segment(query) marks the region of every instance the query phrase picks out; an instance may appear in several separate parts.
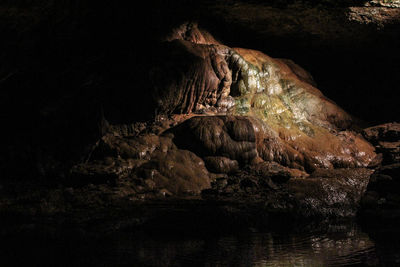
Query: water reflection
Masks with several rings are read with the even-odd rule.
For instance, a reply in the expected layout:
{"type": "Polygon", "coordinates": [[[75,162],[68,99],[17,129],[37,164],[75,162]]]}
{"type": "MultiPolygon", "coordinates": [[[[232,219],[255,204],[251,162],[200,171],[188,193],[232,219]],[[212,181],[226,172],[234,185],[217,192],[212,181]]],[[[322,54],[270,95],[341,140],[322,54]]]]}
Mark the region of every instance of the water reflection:
{"type": "MultiPolygon", "coordinates": [[[[331,266],[376,266],[380,264],[374,242],[355,225],[330,226],[328,229],[303,232],[296,231],[262,232],[250,230],[222,236],[193,235],[184,237],[176,233],[140,234],[125,233],[99,238],[88,237],[87,235],[72,234],[62,235],[57,234],[46,237],[42,234],[37,234],[23,239],[14,237],[9,240],[2,240],[8,244],[1,254],[3,261],[6,257],[13,262],[12,266],[217,266],[331,266]]],[[[0,258],[0,266],[10,266],[3,263],[0,258]]]]}
{"type": "MultiPolygon", "coordinates": [[[[347,266],[351,265],[370,266],[378,265],[374,244],[365,233],[361,232],[356,226],[334,228],[324,233],[315,231],[307,233],[257,232],[255,231],[220,237],[211,237],[181,240],[159,239],[145,239],[137,242],[129,243],[132,255],[142,266],[273,266],[347,266]]],[[[126,243],[120,243],[119,250],[128,248],[126,243]]]]}

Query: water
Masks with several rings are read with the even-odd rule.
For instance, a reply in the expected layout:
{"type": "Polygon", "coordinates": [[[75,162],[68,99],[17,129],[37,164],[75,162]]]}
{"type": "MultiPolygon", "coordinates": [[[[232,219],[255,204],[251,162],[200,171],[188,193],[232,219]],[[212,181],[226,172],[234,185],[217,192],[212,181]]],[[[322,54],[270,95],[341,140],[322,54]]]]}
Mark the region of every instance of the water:
{"type": "Polygon", "coordinates": [[[79,230],[67,231],[61,234],[57,232],[47,230],[22,236],[3,239],[1,243],[5,249],[1,251],[0,266],[258,266],[391,266],[400,266],[400,253],[389,243],[382,247],[377,246],[375,242],[355,224],[331,226],[323,230],[293,231],[259,231],[251,229],[223,235],[194,234],[189,236],[177,233],[122,233],[109,235],[101,237],[89,235],[79,230]]]}
{"type": "Polygon", "coordinates": [[[152,266],[187,266],[342,266],[366,264],[377,265],[377,257],[374,244],[366,234],[354,229],[347,229],[323,234],[318,232],[310,233],[284,233],[256,232],[238,233],[233,235],[211,238],[202,238],[189,240],[173,241],[147,240],[139,247],[133,248],[138,250],[137,256],[143,264],[146,263],[152,266]]]}

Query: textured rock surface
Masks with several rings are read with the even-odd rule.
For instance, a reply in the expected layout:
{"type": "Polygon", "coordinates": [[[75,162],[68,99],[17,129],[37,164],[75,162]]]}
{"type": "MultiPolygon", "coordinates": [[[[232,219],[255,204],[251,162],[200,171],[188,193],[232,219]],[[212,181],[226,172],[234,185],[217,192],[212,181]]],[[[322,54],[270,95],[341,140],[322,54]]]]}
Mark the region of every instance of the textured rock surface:
{"type": "Polygon", "coordinates": [[[400,123],[389,123],[383,124],[365,129],[363,133],[366,139],[372,143],[376,148],[376,152],[382,154],[383,160],[382,164],[387,164],[396,163],[400,162],[400,123]]]}
{"type": "Polygon", "coordinates": [[[399,113],[396,100],[388,100],[395,97],[392,86],[399,83],[399,79],[395,77],[395,73],[399,71],[398,59],[399,55],[397,48],[400,44],[399,32],[400,18],[400,9],[382,5],[383,1],[360,1],[356,0],[344,1],[303,1],[299,0],[289,1],[229,1],[219,0],[210,4],[210,18],[218,18],[210,21],[209,26],[225,24],[230,25],[219,30],[217,26],[214,33],[224,37],[226,44],[252,48],[266,52],[277,57],[287,57],[299,63],[315,76],[320,89],[325,89],[324,94],[337,101],[340,106],[358,117],[376,124],[398,119],[399,113]],[[364,104],[355,106],[353,100],[361,98],[364,104]],[[377,67],[370,68],[371,64],[387,67],[381,69],[377,67]],[[365,77],[380,77],[374,82],[375,78],[365,79],[365,77]],[[237,29],[242,30],[237,35],[237,29]],[[379,93],[374,90],[380,88],[379,93]]]}
{"type": "Polygon", "coordinates": [[[346,218],[355,216],[359,206],[360,200],[366,189],[371,174],[373,170],[363,168],[353,169],[337,169],[333,170],[319,169],[310,175],[300,172],[295,173],[293,169],[285,168],[278,164],[264,162],[250,167],[250,168],[225,178],[219,178],[212,185],[212,189],[203,191],[203,197],[207,199],[229,200],[249,202],[258,202],[263,204],[267,212],[275,213],[279,212],[301,218],[319,217],[322,218],[346,218]]]}
{"type": "Polygon", "coordinates": [[[356,168],[368,166],[375,157],[374,148],[359,134],[351,130],[353,123],[352,117],[316,89],[312,76],[291,60],[274,59],[258,51],[224,46],[194,24],[187,23],[172,31],[156,54],[156,59],[150,68],[151,96],[156,105],[154,123],[115,124],[103,118],[102,130],[105,134],[96,142],[80,163],[74,165],[61,182],[74,188],[85,188],[91,184],[97,187],[110,186],[122,189],[121,197],[130,201],[144,199],[165,199],[171,197],[199,197],[232,201],[263,202],[270,212],[292,212],[299,208],[298,215],[343,217],[352,216],[365,187],[369,172],[361,168],[347,171],[338,171],[334,168],[356,168]],[[320,168],[329,169],[334,175],[329,178],[318,176],[314,172],[320,168]],[[313,178],[307,178],[313,171],[313,178]]]}
{"type": "Polygon", "coordinates": [[[165,44],[165,51],[162,52],[162,59],[151,71],[151,79],[154,84],[153,95],[158,107],[158,112],[163,113],[188,113],[200,110],[206,106],[215,106],[220,99],[224,99],[229,95],[231,82],[231,73],[224,58],[223,51],[227,49],[222,46],[198,45],[191,42],[182,40],[180,41],[175,40],[165,44]]]}
{"type": "Polygon", "coordinates": [[[368,185],[369,177],[373,171],[372,170],[360,168],[361,169],[348,169],[324,170],[317,170],[307,179],[296,178],[289,181],[289,192],[293,194],[296,200],[299,204],[299,212],[307,216],[313,216],[340,217],[348,217],[355,216],[358,209],[360,200],[364,193],[368,185]]]}
{"type": "MultiPolygon", "coordinates": [[[[276,57],[288,57],[312,72],[324,94],[339,102],[350,103],[344,108],[349,111],[360,109],[359,115],[368,120],[378,117],[380,112],[390,111],[384,114],[396,117],[396,109],[384,103],[396,101],[392,88],[397,84],[398,62],[398,42],[399,9],[376,6],[364,7],[365,1],[270,1],[266,2],[258,1],[246,2],[233,0],[203,1],[147,1],[142,9],[137,9],[135,4],[82,1],[78,3],[72,0],[43,2],[35,1],[2,1],[0,9],[1,33],[4,40],[1,45],[0,83],[2,88],[1,103],[2,123],[9,126],[9,136],[2,144],[8,155],[20,150],[11,157],[16,160],[0,159],[2,166],[12,166],[10,172],[18,166],[10,161],[27,162],[27,171],[17,176],[46,174],[53,157],[62,162],[78,159],[82,149],[76,145],[85,137],[90,136],[82,143],[93,142],[99,135],[97,127],[99,117],[104,117],[111,123],[130,123],[142,115],[147,119],[155,114],[148,102],[148,69],[163,50],[158,43],[160,39],[168,41],[179,39],[209,45],[222,43],[232,46],[249,47],[266,52],[276,57]],[[198,30],[193,23],[181,23],[189,19],[196,19],[202,27],[211,31],[221,42],[217,41],[202,29],[198,30]],[[52,147],[57,147],[55,155],[48,156],[52,147]],[[36,160],[44,162],[38,171],[36,160]],[[364,105],[353,105],[354,99],[360,101],[364,105]],[[177,26],[178,30],[171,34],[170,29],[177,26]],[[374,101],[364,101],[366,97],[374,101]]],[[[293,71],[306,82],[308,75],[293,71]]],[[[231,105],[233,101],[220,101],[225,106],[231,105]]],[[[217,95],[206,98],[213,102],[217,95]]],[[[295,68],[291,64],[285,61],[291,69],[295,68]]]]}
{"type": "Polygon", "coordinates": [[[250,163],[255,159],[257,155],[255,131],[251,122],[248,118],[244,117],[230,116],[201,116],[189,119],[171,130],[174,136],[174,141],[179,148],[187,149],[203,157],[212,156],[223,156],[237,161],[243,165],[250,163]]]}
{"type": "Polygon", "coordinates": [[[149,134],[142,135],[132,139],[114,136],[109,134],[103,137],[93,151],[89,162],[75,166],[67,182],[75,186],[89,183],[100,184],[107,182],[114,184],[124,181],[131,181],[136,194],[148,194],[149,197],[164,194],[198,194],[204,189],[210,187],[210,181],[208,172],[204,165],[203,160],[190,151],[177,149],[171,138],[149,134]]]}
{"type": "MultiPolygon", "coordinates": [[[[375,157],[374,148],[358,134],[341,130],[351,127],[353,118],[314,87],[312,77],[305,71],[291,61],[274,59],[258,51],[238,48],[232,49],[218,44],[204,43],[207,38],[201,36],[202,32],[193,25],[188,34],[182,34],[182,28],[176,29],[180,33],[172,35],[178,38],[189,36],[196,30],[196,38],[185,38],[192,41],[171,40],[173,49],[177,53],[183,53],[187,56],[176,61],[168,57],[160,67],[159,72],[165,78],[159,78],[160,82],[155,87],[156,97],[161,112],[205,113],[217,115],[231,114],[249,116],[246,128],[238,124],[238,128],[248,129],[251,123],[256,139],[247,141],[255,142],[259,156],[265,160],[278,162],[289,167],[311,170],[321,167],[327,168],[340,167],[366,167],[375,157]],[[230,103],[227,108],[220,103],[230,103]],[[175,74],[170,76],[171,67],[175,74]]],[[[215,128],[221,129],[223,118],[200,117],[189,120],[177,128],[178,133],[177,141],[185,147],[198,153],[209,156],[231,153],[232,159],[237,159],[238,150],[228,152],[224,150],[236,149],[227,140],[221,130],[211,130],[215,128]],[[192,147],[197,145],[196,140],[203,144],[206,150],[192,147]],[[185,139],[188,134],[187,141],[178,141],[185,139]]]]}
{"type": "Polygon", "coordinates": [[[400,123],[388,123],[386,124],[380,125],[368,128],[364,130],[364,136],[376,147],[376,151],[382,155],[381,165],[379,166],[371,177],[367,189],[367,191],[361,202],[362,206],[361,215],[366,217],[370,220],[382,221],[387,220],[387,223],[392,223],[396,220],[400,219],[400,154],[400,123]]]}
{"type": "Polygon", "coordinates": [[[221,156],[212,156],[208,157],[205,157],[204,159],[207,169],[215,173],[233,173],[239,170],[239,165],[237,160],[233,160],[229,158],[221,156]]]}

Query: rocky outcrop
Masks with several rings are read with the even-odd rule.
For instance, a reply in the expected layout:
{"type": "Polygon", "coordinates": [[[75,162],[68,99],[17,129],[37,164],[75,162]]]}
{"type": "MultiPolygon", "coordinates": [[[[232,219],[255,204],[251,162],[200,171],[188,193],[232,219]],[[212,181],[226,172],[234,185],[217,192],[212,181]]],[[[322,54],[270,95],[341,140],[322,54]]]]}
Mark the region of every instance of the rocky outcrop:
{"type": "Polygon", "coordinates": [[[201,116],[191,118],[174,128],[170,130],[174,136],[174,143],[180,148],[189,150],[203,157],[225,157],[238,162],[243,166],[250,163],[257,157],[256,140],[255,132],[252,124],[249,118],[237,116],[201,116]]]}
{"type": "Polygon", "coordinates": [[[354,217],[358,210],[360,201],[366,189],[372,170],[363,168],[357,169],[339,169],[331,170],[321,169],[317,170],[306,179],[297,178],[289,180],[289,191],[294,197],[295,201],[298,205],[298,212],[304,216],[322,216],[327,218],[354,217]]]}
{"type": "Polygon", "coordinates": [[[373,144],[376,148],[376,152],[382,154],[383,165],[388,164],[396,163],[400,162],[400,123],[388,123],[381,125],[372,127],[365,129],[363,133],[366,139],[373,144]]]}
{"type": "Polygon", "coordinates": [[[215,44],[222,44],[214,38],[208,31],[204,29],[200,29],[198,23],[192,22],[187,22],[182,24],[170,32],[164,39],[164,40],[169,42],[175,40],[183,40],[188,41],[193,43],[208,44],[206,45],[215,44]]]}
{"type": "Polygon", "coordinates": [[[239,170],[239,165],[237,160],[233,160],[229,158],[221,156],[208,156],[210,157],[205,157],[204,159],[207,169],[214,173],[228,173],[226,174],[238,172],[237,171],[239,170]]]}
{"type": "Polygon", "coordinates": [[[18,246],[20,240],[8,234],[22,230],[30,235],[40,229],[41,234],[60,239],[53,226],[72,236],[76,232],[86,234],[86,228],[106,235],[116,230],[141,236],[145,228],[152,236],[176,234],[168,230],[172,226],[178,235],[191,231],[196,235],[218,233],[235,226],[249,229],[269,227],[273,223],[301,231],[325,220],[353,217],[361,204],[360,214],[366,221],[379,220],[393,223],[397,230],[400,219],[398,125],[392,124],[371,128],[360,134],[359,125],[347,111],[370,122],[396,118],[398,101],[392,94],[398,83],[399,9],[384,7],[363,7],[365,1],[329,0],[248,1],[236,0],[179,0],[173,1],[153,0],[142,2],[139,9],[137,2],[70,0],[5,0],[0,5],[0,120],[7,137],[0,140],[3,151],[0,156],[0,235],[18,246]],[[199,23],[181,22],[198,18],[199,23]]]}
{"type": "MultiPolygon", "coordinates": [[[[202,32],[193,24],[189,30],[187,26],[178,28],[172,36],[178,38],[167,44],[169,51],[174,57],[166,57],[153,73],[157,73],[154,86],[154,97],[161,113],[189,113],[215,115],[239,115],[249,117],[247,124],[242,126],[238,124],[238,128],[248,129],[251,123],[255,137],[246,141],[256,142],[258,156],[264,160],[275,161],[288,167],[311,171],[316,168],[351,167],[366,167],[375,157],[374,149],[362,136],[350,131],[342,131],[350,128],[353,122],[351,116],[326,97],[315,87],[311,76],[293,61],[274,59],[258,51],[239,48],[230,48],[219,44],[206,41],[208,37],[202,37],[202,32]],[[182,33],[183,28],[188,30],[187,34],[182,33]],[[192,37],[194,31],[196,38],[192,37]]],[[[212,128],[222,129],[224,118],[206,118],[198,117],[189,120],[177,128],[179,139],[191,139],[182,146],[208,156],[222,156],[224,147],[235,148],[225,141],[225,134],[221,135],[221,144],[204,144],[210,150],[206,153],[201,149],[192,147],[197,145],[196,141],[203,143],[218,141],[221,131],[212,128]]],[[[231,151],[232,154],[245,152],[231,151]]],[[[231,156],[234,160],[239,156],[231,156]]]]}
{"type": "Polygon", "coordinates": [[[371,177],[367,189],[367,191],[361,202],[362,206],[361,215],[378,221],[383,220],[388,220],[388,223],[395,219],[400,219],[400,148],[400,123],[388,123],[386,124],[380,125],[368,128],[364,130],[364,135],[371,143],[375,145],[377,153],[380,153],[381,165],[379,166],[371,177]]]}
{"type": "MultiPolygon", "coordinates": [[[[216,106],[218,100],[226,99],[229,94],[232,79],[228,64],[224,58],[224,51],[228,52],[227,48],[223,46],[201,45],[183,40],[179,41],[175,40],[165,44],[164,50],[161,54],[162,58],[154,67],[151,71],[151,80],[153,83],[153,94],[157,107],[157,112],[162,113],[187,113],[199,111],[210,106],[216,106]]],[[[218,105],[223,108],[222,102],[218,105]]]]}
{"type": "Polygon", "coordinates": [[[273,58],[259,51],[241,48],[231,48],[220,43],[194,23],[186,23],[172,31],[161,44],[156,45],[151,58],[136,68],[150,77],[139,81],[120,95],[115,94],[117,105],[121,99],[140,112],[154,107],[154,121],[146,123],[136,121],[130,124],[117,124],[118,114],[128,117],[132,114],[114,107],[115,114],[104,108],[106,112],[99,112],[99,130],[101,137],[74,162],[74,166],[58,177],[60,184],[85,191],[92,187],[102,188],[118,188],[118,197],[127,201],[174,198],[196,198],[251,202],[264,205],[268,212],[294,212],[306,216],[323,216],[340,217],[353,216],[359,200],[365,188],[369,173],[365,168],[375,159],[374,147],[367,142],[362,135],[353,130],[353,118],[316,88],[312,76],[293,61],[273,58]],[[334,176],[315,174],[318,169],[328,169],[334,176]]]}
{"type": "Polygon", "coordinates": [[[283,167],[279,164],[263,162],[252,166],[228,177],[221,177],[212,183],[212,188],[203,191],[203,197],[207,199],[215,199],[227,201],[239,201],[255,203],[263,203],[266,212],[273,213],[280,213],[299,218],[341,218],[354,217],[358,210],[360,200],[366,189],[371,174],[373,170],[363,168],[353,169],[337,169],[333,170],[319,169],[310,175],[306,173],[283,167]]]}
{"type": "Polygon", "coordinates": [[[360,134],[352,130],[353,118],[318,90],[311,75],[292,61],[272,58],[258,51],[224,46],[218,42],[208,33],[189,23],[176,28],[167,38],[150,70],[151,80],[151,94],[156,107],[156,121],[152,124],[139,123],[128,125],[107,124],[106,133],[96,144],[85,162],[75,166],[67,178],[69,184],[75,187],[87,184],[109,184],[113,186],[129,186],[130,199],[155,199],[196,197],[210,200],[263,204],[267,211],[273,213],[292,213],[304,217],[348,217],[354,215],[361,197],[365,190],[371,171],[364,168],[376,161],[374,147],[360,134]]]}
{"type": "Polygon", "coordinates": [[[204,164],[203,160],[190,151],[178,149],[169,137],[159,136],[152,134],[145,134],[132,139],[115,136],[109,134],[104,136],[99,142],[92,153],[90,160],[87,163],[75,165],[65,183],[75,186],[89,183],[96,184],[108,183],[114,185],[125,181],[129,181],[136,195],[147,194],[147,198],[156,197],[162,195],[174,195],[199,194],[202,190],[210,187],[210,180],[208,172],[204,164]]]}

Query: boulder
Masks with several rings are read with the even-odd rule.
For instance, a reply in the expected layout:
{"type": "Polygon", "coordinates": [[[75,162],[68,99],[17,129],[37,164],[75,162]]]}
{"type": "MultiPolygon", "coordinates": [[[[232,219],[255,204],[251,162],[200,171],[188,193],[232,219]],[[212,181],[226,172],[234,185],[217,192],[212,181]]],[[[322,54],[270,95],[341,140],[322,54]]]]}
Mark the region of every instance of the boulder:
{"type": "Polygon", "coordinates": [[[377,169],[370,179],[367,189],[367,191],[363,197],[361,203],[360,216],[371,222],[378,222],[393,223],[400,219],[400,164],[384,165],[377,169]]]}
{"type": "Polygon", "coordinates": [[[376,148],[376,152],[382,154],[382,164],[386,164],[399,163],[400,161],[400,123],[387,123],[365,129],[364,128],[363,134],[367,140],[371,142],[376,148]]]}
{"type": "Polygon", "coordinates": [[[237,161],[236,160],[232,160],[226,157],[216,156],[213,157],[211,156],[204,158],[205,163],[207,168],[210,172],[219,173],[233,173],[239,170],[239,165],[237,161]]]}
{"type": "Polygon", "coordinates": [[[188,119],[181,124],[169,130],[174,136],[173,141],[180,149],[187,149],[202,157],[216,156],[228,158],[232,160],[236,160],[240,164],[250,163],[257,155],[255,135],[252,123],[247,117],[237,116],[199,116],[188,119]]]}
{"type": "Polygon", "coordinates": [[[372,143],[376,145],[379,141],[388,142],[398,142],[400,139],[400,123],[396,123],[395,122],[391,123],[387,123],[371,127],[364,129],[363,133],[366,139],[372,143]]]}
{"type": "Polygon", "coordinates": [[[298,208],[297,212],[303,216],[317,216],[338,218],[341,217],[355,217],[361,198],[366,190],[370,175],[373,171],[369,169],[361,168],[357,169],[342,169],[316,172],[306,179],[298,178],[289,179],[288,185],[290,194],[294,197],[296,204],[298,208]]]}
{"type": "Polygon", "coordinates": [[[305,173],[295,169],[291,169],[278,164],[275,162],[261,162],[259,163],[254,165],[250,167],[251,173],[252,173],[257,176],[260,176],[266,178],[270,178],[274,183],[279,184],[286,183],[290,178],[295,177],[305,177],[309,175],[305,173]]]}
{"type": "Polygon", "coordinates": [[[95,148],[87,162],[75,165],[72,169],[70,175],[67,179],[67,183],[74,186],[81,186],[89,183],[98,184],[116,184],[127,180],[133,182],[133,187],[138,193],[147,192],[152,192],[153,196],[162,189],[170,195],[199,194],[202,190],[210,187],[210,181],[209,174],[206,168],[203,160],[190,151],[178,149],[173,143],[170,137],[166,136],[159,136],[150,133],[141,135],[134,138],[123,137],[110,134],[104,135],[95,148]]]}
{"type": "Polygon", "coordinates": [[[365,129],[363,133],[366,139],[370,141],[375,146],[376,150],[382,158],[381,163],[376,169],[375,173],[371,177],[367,189],[367,191],[361,202],[362,206],[361,205],[360,215],[366,218],[370,221],[381,221],[393,222],[399,219],[400,209],[400,123],[387,123],[365,129]]]}
{"type": "Polygon", "coordinates": [[[151,160],[145,163],[135,170],[137,177],[145,180],[148,179],[153,183],[152,189],[165,189],[175,195],[200,194],[201,190],[208,188],[210,188],[210,181],[208,172],[204,164],[203,160],[190,151],[184,150],[171,150],[165,153],[157,150],[151,160]]]}

